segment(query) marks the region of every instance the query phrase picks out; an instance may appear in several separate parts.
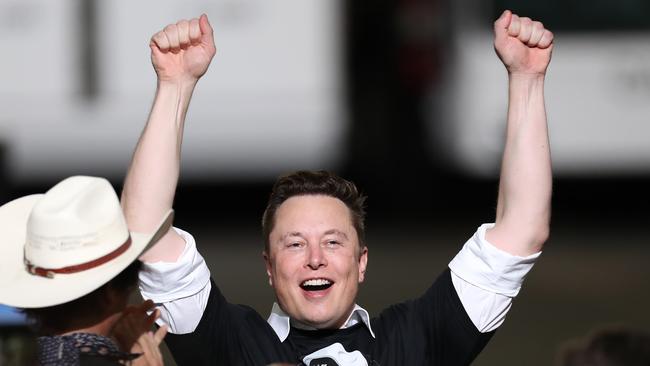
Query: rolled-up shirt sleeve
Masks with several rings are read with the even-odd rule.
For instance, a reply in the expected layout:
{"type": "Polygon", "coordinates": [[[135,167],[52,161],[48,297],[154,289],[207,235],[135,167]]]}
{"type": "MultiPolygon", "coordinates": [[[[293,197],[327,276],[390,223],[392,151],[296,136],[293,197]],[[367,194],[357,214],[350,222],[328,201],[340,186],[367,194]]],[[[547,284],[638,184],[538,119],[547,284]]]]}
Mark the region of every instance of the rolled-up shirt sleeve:
{"type": "Polygon", "coordinates": [[[173,228],[185,241],[185,248],[176,262],[165,262],[145,263],[139,275],[139,288],[143,297],[154,301],[162,314],[156,322],[160,325],[167,324],[171,333],[180,334],[193,332],[201,319],[206,306],[211,287],[210,282],[210,272],[203,258],[197,250],[195,241],[192,235],[177,228],[173,228]]]}
{"type": "Polygon", "coordinates": [[[511,306],[512,300],[519,292],[525,277],[532,268],[536,260],[542,253],[540,252],[524,257],[515,256],[497,248],[486,240],[486,230],[495,224],[482,224],[477,231],[465,244],[461,250],[449,264],[452,276],[452,282],[467,313],[472,321],[479,331],[484,332],[493,331],[502,324],[511,306]]]}

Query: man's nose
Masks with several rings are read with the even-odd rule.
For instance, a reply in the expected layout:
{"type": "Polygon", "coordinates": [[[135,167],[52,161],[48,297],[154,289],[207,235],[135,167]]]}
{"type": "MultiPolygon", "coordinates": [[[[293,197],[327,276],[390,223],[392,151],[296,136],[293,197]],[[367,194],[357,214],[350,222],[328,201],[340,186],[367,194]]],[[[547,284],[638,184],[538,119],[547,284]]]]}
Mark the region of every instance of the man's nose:
{"type": "Polygon", "coordinates": [[[309,248],[307,266],[313,270],[317,270],[321,267],[327,266],[327,260],[324,254],[323,249],[320,245],[316,244],[314,245],[310,245],[309,248]]]}

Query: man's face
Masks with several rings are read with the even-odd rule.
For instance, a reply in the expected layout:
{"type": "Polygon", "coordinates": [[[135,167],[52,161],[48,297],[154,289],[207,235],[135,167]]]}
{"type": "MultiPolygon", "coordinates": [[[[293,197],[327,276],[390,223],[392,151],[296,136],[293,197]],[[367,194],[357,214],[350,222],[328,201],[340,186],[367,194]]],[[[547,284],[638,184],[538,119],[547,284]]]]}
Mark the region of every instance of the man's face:
{"type": "Polygon", "coordinates": [[[269,253],[264,254],[268,274],[280,306],[291,318],[307,325],[319,328],[339,328],[348,317],[354,306],[359,284],[363,281],[367,263],[367,248],[360,249],[356,230],[352,225],[350,209],[339,199],[323,195],[305,195],[291,197],[281,204],[276,211],[275,224],[269,238],[269,253]]]}

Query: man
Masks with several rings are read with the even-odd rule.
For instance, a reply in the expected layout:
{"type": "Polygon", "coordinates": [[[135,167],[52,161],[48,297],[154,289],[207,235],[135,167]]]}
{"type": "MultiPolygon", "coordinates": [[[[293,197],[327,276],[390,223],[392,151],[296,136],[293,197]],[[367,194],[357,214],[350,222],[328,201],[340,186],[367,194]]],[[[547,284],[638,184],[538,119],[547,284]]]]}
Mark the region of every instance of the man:
{"type": "Polygon", "coordinates": [[[159,221],[148,234],[129,232],[116,194],[108,181],[102,178],[75,176],[63,180],[46,193],[27,196],[12,201],[0,207],[0,226],[4,235],[0,251],[0,267],[4,273],[0,279],[0,303],[20,308],[34,321],[40,336],[37,340],[39,365],[116,365],[128,363],[135,365],[162,365],[162,358],[158,346],[166,332],[166,327],[162,327],[154,334],[148,331],[159,313],[145,314],[154,306],[150,300],[138,306],[128,306],[128,298],[135,288],[142,263],[136,259],[170,228],[172,218],[171,211],[165,213],[163,221],[159,221]]]}
{"type": "MultiPolygon", "coordinates": [[[[373,319],[355,301],[359,283],[364,280],[369,254],[364,242],[363,199],[353,184],[327,172],[297,172],[280,178],[275,184],[263,221],[266,244],[264,255],[269,281],[278,299],[267,322],[247,306],[228,304],[213,281],[190,233],[171,229],[156,248],[143,257],[146,269],[140,274],[142,296],[153,299],[161,308],[161,321],[171,326],[167,342],[178,364],[262,365],[277,362],[312,365],[467,365],[476,357],[502,321],[549,233],[551,170],[543,94],[544,76],[551,57],[553,35],[540,24],[506,11],[495,23],[495,48],[509,75],[508,123],[495,224],[482,225],[422,298],[392,306],[373,319]]],[[[198,19],[178,22],[153,35],[151,42],[152,62],[158,76],[158,87],[151,114],[136,149],[125,183],[122,202],[129,225],[138,230],[150,229],[156,217],[171,207],[179,174],[180,150],[185,116],[195,84],[206,71],[215,51],[210,25],[205,14],[198,19]]]]}

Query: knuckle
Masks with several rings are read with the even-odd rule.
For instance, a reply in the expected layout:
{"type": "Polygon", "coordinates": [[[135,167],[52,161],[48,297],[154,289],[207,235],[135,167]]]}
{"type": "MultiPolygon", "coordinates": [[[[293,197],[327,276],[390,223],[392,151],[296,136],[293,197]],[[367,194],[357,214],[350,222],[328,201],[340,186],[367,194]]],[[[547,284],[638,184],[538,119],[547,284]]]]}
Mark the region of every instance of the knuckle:
{"type": "Polygon", "coordinates": [[[152,36],[151,41],[155,43],[159,48],[165,48],[167,44],[165,35],[160,32],[158,32],[152,36]]]}

